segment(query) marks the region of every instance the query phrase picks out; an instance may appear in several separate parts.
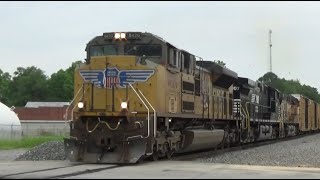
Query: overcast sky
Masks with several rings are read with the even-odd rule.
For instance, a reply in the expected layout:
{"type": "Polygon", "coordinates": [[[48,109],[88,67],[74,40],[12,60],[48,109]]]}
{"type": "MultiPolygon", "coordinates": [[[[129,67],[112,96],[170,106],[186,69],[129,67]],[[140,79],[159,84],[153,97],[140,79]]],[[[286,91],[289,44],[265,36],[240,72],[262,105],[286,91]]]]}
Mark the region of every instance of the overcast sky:
{"type": "Polygon", "coordinates": [[[320,89],[320,2],[205,2],[112,2],[0,2],[0,69],[11,74],[20,66],[25,67],[33,65],[45,71],[48,76],[60,69],[67,69],[73,61],[85,59],[85,49],[86,43],[96,36],[101,35],[105,32],[124,31],[137,31],[150,32],[159,36],[175,45],[207,60],[223,60],[231,70],[236,71],[241,76],[256,80],[264,74],[269,71],[269,47],[268,30],[272,29],[272,42],[273,72],[279,76],[288,79],[298,79],[302,82],[320,89]]]}

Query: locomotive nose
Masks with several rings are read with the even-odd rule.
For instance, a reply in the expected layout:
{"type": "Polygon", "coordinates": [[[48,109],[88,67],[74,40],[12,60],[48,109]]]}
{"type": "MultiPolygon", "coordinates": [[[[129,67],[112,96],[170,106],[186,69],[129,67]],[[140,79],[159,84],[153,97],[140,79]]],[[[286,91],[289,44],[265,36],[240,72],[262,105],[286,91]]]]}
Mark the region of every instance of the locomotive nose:
{"type": "Polygon", "coordinates": [[[152,111],[149,103],[153,101],[150,97],[156,87],[155,78],[155,70],[139,64],[135,56],[106,56],[104,57],[95,57],[91,59],[90,65],[77,71],[75,77],[75,83],[78,83],[75,89],[76,93],[76,99],[79,103],[74,109],[75,122],[73,122],[75,128],[72,131],[72,136],[80,138],[76,139],[65,139],[65,147],[66,157],[72,161],[80,161],[95,163],[136,163],[140,158],[145,156],[148,147],[151,143],[147,139],[153,137],[154,128],[152,122],[152,111]]]}

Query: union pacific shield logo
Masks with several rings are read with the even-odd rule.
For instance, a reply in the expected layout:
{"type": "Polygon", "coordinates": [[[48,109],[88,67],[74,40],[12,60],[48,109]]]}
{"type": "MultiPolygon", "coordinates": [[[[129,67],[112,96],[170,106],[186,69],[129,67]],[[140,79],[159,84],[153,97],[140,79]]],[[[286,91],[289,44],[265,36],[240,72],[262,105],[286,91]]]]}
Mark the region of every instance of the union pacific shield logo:
{"type": "Polygon", "coordinates": [[[115,67],[109,68],[109,67],[104,70],[80,70],[80,74],[83,79],[87,82],[91,82],[92,83],[96,86],[100,88],[106,88],[111,89],[113,85],[120,88],[125,88],[128,83],[135,84],[133,83],[140,82],[145,82],[154,74],[154,70],[119,70],[115,67]]]}
{"type": "Polygon", "coordinates": [[[104,87],[109,89],[112,88],[113,83],[115,86],[119,84],[119,72],[117,68],[107,68],[105,71],[105,75],[104,79],[105,77],[104,87]]]}

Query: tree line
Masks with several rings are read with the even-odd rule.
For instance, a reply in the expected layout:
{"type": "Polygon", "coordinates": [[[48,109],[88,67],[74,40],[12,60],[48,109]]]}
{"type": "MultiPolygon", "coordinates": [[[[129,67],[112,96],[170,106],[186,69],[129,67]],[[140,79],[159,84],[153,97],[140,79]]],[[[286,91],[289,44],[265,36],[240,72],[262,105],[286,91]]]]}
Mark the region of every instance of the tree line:
{"type": "MultiPolygon", "coordinates": [[[[27,68],[19,67],[17,69],[12,76],[7,72],[3,72],[0,68],[0,101],[10,107],[13,106],[19,107],[24,106],[29,101],[63,102],[69,102],[73,99],[74,83],[74,70],[82,61],[74,61],[72,65],[65,70],[61,69],[49,77],[44,74],[44,71],[34,66],[28,67],[27,68]]],[[[301,94],[319,103],[320,103],[320,95],[317,89],[308,85],[301,85],[299,80],[287,80],[283,78],[282,79],[272,72],[268,72],[257,80],[275,88],[286,94],[301,94]]],[[[217,61],[215,62],[224,66],[227,65],[222,61],[217,61]]]]}
{"type": "MultiPolygon", "coordinates": [[[[287,80],[283,78],[278,77],[275,73],[270,72],[266,72],[262,77],[258,78],[258,81],[262,82],[276,89],[277,89],[283,93],[288,94],[300,94],[318,103],[320,103],[320,95],[317,89],[317,88],[307,85],[303,84],[303,86],[298,79],[296,80],[287,80]]],[[[215,60],[214,62],[225,67],[226,67],[226,63],[225,63],[221,60],[215,60]]]]}
{"type": "Polygon", "coordinates": [[[275,74],[271,72],[268,72],[258,79],[258,81],[263,82],[272,87],[277,89],[286,94],[301,94],[308,98],[317,102],[320,103],[320,95],[318,92],[317,88],[309,86],[310,85],[301,84],[299,80],[287,80],[283,78],[280,78],[275,74]]]}
{"type": "Polygon", "coordinates": [[[73,98],[74,71],[77,65],[81,63],[81,61],[77,61],[72,63],[72,65],[65,70],[61,69],[49,77],[45,75],[44,71],[34,66],[24,68],[22,67],[18,67],[12,76],[7,72],[3,72],[0,68],[0,101],[10,107],[13,106],[19,107],[24,106],[29,101],[36,101],[59,102],[70,102],[73,98]]]}

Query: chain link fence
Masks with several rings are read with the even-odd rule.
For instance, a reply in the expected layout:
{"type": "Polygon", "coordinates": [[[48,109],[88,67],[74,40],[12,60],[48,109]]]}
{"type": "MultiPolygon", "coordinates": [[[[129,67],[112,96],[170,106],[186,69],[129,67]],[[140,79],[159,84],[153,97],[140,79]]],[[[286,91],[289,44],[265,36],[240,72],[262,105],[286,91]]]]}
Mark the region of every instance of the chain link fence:
{"type": "Polygon", "coordinates": [[[66,136],[69,134],[70,130],[69,124],[63,121],[41,121],[37,120],[35,121],[25,120],[21,120],[21,125],[10,125],[0,124],[0,139],[18,139],[22,137],[39,136],[66,136]]]}
{"type": "Polygon", "coordinates": [[[12,125],[14,124],[10,125],[0,124],[0,139],[7,139],[11,140],[16,139],[20,139],[22,134],[21,129],[21,125],[12,125]]]}

